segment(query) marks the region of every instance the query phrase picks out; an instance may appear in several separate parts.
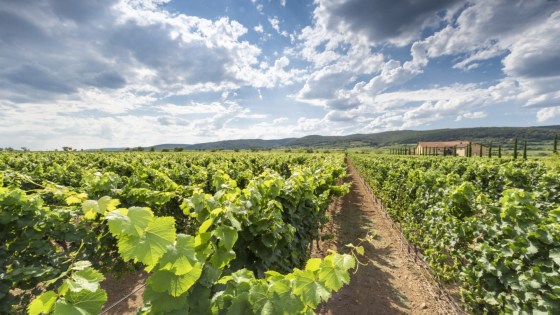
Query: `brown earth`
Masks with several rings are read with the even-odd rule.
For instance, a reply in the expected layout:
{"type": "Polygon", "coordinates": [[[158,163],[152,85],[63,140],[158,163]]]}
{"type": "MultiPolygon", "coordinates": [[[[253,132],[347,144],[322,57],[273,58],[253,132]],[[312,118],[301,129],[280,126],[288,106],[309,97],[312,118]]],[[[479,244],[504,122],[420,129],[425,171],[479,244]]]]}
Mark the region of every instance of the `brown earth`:
{"type": "Polygon", "coordinates": [[[350,193],[337,200],[330,206],[331,220],[323,230],[323,234],[334,235],[334,238],[320,243],[320,250],[315,250],[314,257],[326,256],[328,248],[342,252],[347,252],[346,244],[350,243],[357,244],[369,234],[374,236],[372,243],[364,242],[365,256],[358,259],[367,266],[360,266],[356,273],[351,276],[350,283],[332,296],[328,302],[322,304],[316,312],[321,315],[380,314],[456,314],[457,312],[440,297],[436,286],[424,270],[406,255],[406,247],[401,241],[399,232],[392,227],[392,222],[385,214],[380,205],[376,203],[353,167],[349,165],[348,172],[349,176],[345,181],[351,183],[350,193]]]}
{"type": "MultiPolygon", "coordinates": [[[[349,166],[348,171],[349,177],[344,180],[351,184],[349,194],[335,200],[329,208],[331,220],[323,230],[323,235],[329,235],[331,239],[319,243],[320,249],[314,248],[313,257],[325,257],[328,249],[348,252],[347,243],[357,244],[369,234],[375,237],[371,243],[364,242],[365,254],[360,260],[365,266],[360,266],[356,273],[352,275],[350,283],[332,296],[329,301],[320,305],[317,311],[318,315],[390,314],[457,314],[438,293],[438,289],[424,270],[409,257],[397,231],[392,226],[391,220],[387,217],[379,204],[375,202],[353,167],[349,166]]],[[[102,314],[136,314],[136,310],[142,306],[143,284],[148,276],[144,273],[130,274],[120,279],[109,278],[102,283],[102,287],[107,291],[109,299],[105,306],[105,310],[130,293],[137,290],[129,297],[102,314]]]]}
{"type": "Polygon", "coordinates": [[[144,291],[144,286],[147,276],[147,272],[139,272],[135,273],[129,274],[119,278],[107,277],[101,284],[102,288],[107,290],[108,300],[105,304],[101,314],[115,315],[124,314],[137,314],[137,310],[143,306],[142,296],[144,291]],[[127,296],[134,291],[134,293],[128,297],[127,296]],[[124,300],[119,301],[124,298],[124,300]]]}

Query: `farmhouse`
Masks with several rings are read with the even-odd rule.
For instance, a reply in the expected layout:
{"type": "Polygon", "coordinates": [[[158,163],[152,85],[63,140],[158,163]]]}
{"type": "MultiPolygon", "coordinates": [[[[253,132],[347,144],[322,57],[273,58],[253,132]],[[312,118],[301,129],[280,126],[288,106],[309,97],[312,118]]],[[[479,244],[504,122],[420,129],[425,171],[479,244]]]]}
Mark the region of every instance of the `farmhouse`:
{"type": "Polygon", "coordinates": [[[469,143],[471,144],[471,148],[472,156],[478,156],[482,145],[483,155],[487,154],[487,148],[481,144],[464,140],[462,141],[455,141],[433,142],[418,142],[415,149],[415,155],[448,155],[467,156],[469,143]]]}

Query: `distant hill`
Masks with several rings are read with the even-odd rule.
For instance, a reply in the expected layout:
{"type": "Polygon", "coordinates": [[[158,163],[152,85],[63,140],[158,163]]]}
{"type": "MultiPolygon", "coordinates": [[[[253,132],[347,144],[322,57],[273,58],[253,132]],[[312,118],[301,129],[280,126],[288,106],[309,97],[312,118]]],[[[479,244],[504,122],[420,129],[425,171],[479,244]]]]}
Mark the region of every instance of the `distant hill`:
{"type": "MultiPolygon", "coordinates": [[[[420,131],[413,130],[391,131],[369,134],[355,134],[343,136],[329,136],[311,135],[300,138],[290,138],[270,140],[256,139],[250,139],[228,140],[195,144],[161,144],[153,146],[157,150],[180,148],[187,150],[221,150],[244,149],[266,149],[289,148],[345,148],[371,146],[376,147],[405,144],[413,144],[420,141],[437,141],[468,140],[485,143],[493,142],[498,143],[508,143],[516,137],[521,140],[538,141],[552,140],[556,134],[560,134],[560,125],[552,126],[526,127],[486,127],[430,130],[420,131]]],[[[107,148],[106,150],[122,150],[125,148],[107,148]]],[[[152,147],[144,147],[145,151],[152,147]]]]}

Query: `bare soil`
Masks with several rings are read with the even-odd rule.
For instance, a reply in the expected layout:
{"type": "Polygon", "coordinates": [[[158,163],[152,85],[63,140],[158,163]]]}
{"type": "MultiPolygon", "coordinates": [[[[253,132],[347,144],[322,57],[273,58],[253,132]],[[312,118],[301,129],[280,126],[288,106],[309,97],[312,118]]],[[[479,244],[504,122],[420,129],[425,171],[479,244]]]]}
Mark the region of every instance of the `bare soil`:
{"type": "Polygon", "coordinates": [[[346,243],[358,244],[368,233],[375,236],[372,243],[364,243],[365,255],[359,260],[367,266],[360,266],[357,272],[351,276],[350,284],[344,287],[318,308],[317,313],[321,315],[380,314],[450,314],[456,313],[437,293],[436,286],[425,273],[406,253],[406,249],[400,240],[399,232],[392,227],[392,222],[385,214],[380,205],[376,203],[353,167],[349,165],[348,170],[349,177],[345,181],[351,183],[350,193],[336,200],[329,209],[332,218],[323,231],[323,235],[335,235],[332,239],[320,243],[320,249],[315,249],[313,256],[324,257],[329,249],[347,252],[346,243]]]}
{"type": "MultiPolygon", "coordinates": [[[[346,243],[358,244],[368,233],[375,236],[373,243],[364,243],[365,255],[359,260],[367,265],[359,267],[358,271],[352,275],[350,283],[332,296],[329,301],[320,305],[316,313],[320,315],[383,314],[457,314],[436,292],[440,292],[419,265],[409,258],[396,230],[392,226],[392,222],[385,214],[380,205],[376,203],[353,167],[348,166],[348,176],[344,181],[351,183],[349,194],[335,200],[329,207],[331,220],[323,230],[323,235],[330,235],[330,239],[319,243],[320,248],[314,248],[313,257],[325,257],[330,249],[347,252],[346,243]]],[[[109,300],[105,305],[104,311],[136,289],[138,291],[103,314],[135,314],[142,304],[143,285],[147,277],[146,273],[140,272],[117,279],[109,278],[102,283],[102,287],[107,291],[109,300]]]]}
{"type": "Polygon", "coordinates": [[[139,272],[128,274],[120,278],[115,278],[108,276],[101,284],[102,288],[107,290],[108,300],[105,304],[101,314],[115,315],[126,314],[137,314],[137,310],[143,306],[142,296],[144,291],[144,284],[147,277],[147,272],[139,272]],[[135,292],[127,298],[124,298],[131,293],[131,292],[135,292]]]}

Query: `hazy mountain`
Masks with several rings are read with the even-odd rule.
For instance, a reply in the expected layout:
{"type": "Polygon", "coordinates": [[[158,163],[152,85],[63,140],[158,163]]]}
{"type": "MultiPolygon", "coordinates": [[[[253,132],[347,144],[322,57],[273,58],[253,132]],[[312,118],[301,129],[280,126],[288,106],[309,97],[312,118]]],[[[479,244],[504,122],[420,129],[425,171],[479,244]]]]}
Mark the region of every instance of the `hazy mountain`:
{"type": "MultiPolygon", "coordinates": [[[[560,133],[560,125],[552,126],[526,127],[486,127],[451,129],[441,129],[417,131],[413,130],[391,131],[369,134],[355,134],[343,136],[329,136],[311,135],[300,138],[290,138],[269,140],[257,139],[250,139],[228,140],[213,142],[193,144],[161,144],[153,146],[156,150],[180,148],[187,150],[267,149],[284,148],[344,148],[370,146],[377,147],[404,144],[413,144],[419,141],[436,141],[467,140],[486,143],[490,142],[507,144],[517,137],[521,140],[526,139],[530,141],[552,140],[556,134],[560,133]]],[[[107,148],[103,150],[122,150],[125,148],[107,148]]],[[[144,148],[146,150],[151,149],[152,145],[144,148]]]]}

